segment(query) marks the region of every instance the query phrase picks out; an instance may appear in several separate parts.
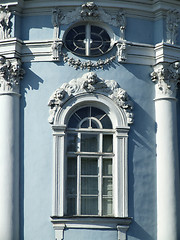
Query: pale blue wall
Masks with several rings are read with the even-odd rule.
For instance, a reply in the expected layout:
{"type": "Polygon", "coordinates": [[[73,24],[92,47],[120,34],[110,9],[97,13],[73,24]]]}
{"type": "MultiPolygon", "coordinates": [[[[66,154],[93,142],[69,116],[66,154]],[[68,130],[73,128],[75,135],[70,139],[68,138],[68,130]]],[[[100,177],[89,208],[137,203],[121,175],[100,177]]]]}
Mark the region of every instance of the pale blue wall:
{"type": "MultiPolygon", "coordinates": [[[[23,64],[26,72],[25,76],[21,83],[21,159],[21,165],[20,169],[21,175],[20,195],[21,199],[21,240],[54,240],[54,232],[50,219],[52,207],[52,179],[53,151],[52,132],[50,124],[48,123],[49,109],[47,105],[49,98],[53,92],[65,82],[69,82],[73,78],[80,77],[87,71],[77,70],[61,62],[56,63],[50,62],[34,62],[23,64]]],[[[129,216],[133,217],[133,221],[128,232],[128,240],[156,240],[156,196],[155,135],[156,125],[154,119],[154,85],[151,81],[150,74],[153,69],[149,66],[122,64],[115,62],[104,70],[100,69],[96,71],[99,77],[110,80],[112,79],[118,82],[122,88],[126,90],[134,105],[134,123],[131,127],[129,135],[129,155],[128,160],[129,164],[128,168],[129,176],[129,216]]],[[[50,16],[30,16],[21,18],[21,29],[16,34],[24,40],[48,40],[53,38],[53,30],[50,16]]],[[[157,34],[163,23],[129,18],[127,21],[127,40],[137,42],[154,44],[163,38],[157,34]]],[[[85,240],[87,235],[89,240],[110,240],[117,240],[117,231],[83,230],[65,230],[65,240],[85,240]]],[[[105,58],[115,52],[114,50],[102,58],[105,58]]],[[[160,35],[164,35],[162,30],[160,35]]],[[[116,32],[118,35],[118,28],[116,32]]]]}
{"type": "MultiPolygon", "coordinates": [[[[21,133],[21,144],[23,151],[21,155],[21,216],[25,215],[21,222],[24,227],[24,240],[37,240],[41,239],[45,240],[49,240],[53,239],[54,233],[49,217],[51,216],[52,200],[52,132],[50,124],[48,123],[49,109],[47,105],[50,96],[62,83],[67,82],[74,78],[81,77],[84,71],[80,70],[76,70],[66,65],[46,62],[42,63],[24,63],[26,74],[21,86],[21,118],[22,122],[21,133]]],[[[152,70],[152,68],[138,65],[118,64],[106,70],[98,70],[97,73],[100,78],[116,80],[122,88],[126,90],[134,104],[134,123],[131,127],[129,138],[129,216],[133,218],[133,222],[128,233],[128,240],[141,239],[151,240],[155,239],[156,231],[156,215],[155,168],[155,133],[154,110],[154,86],[150,79],[149,74],[152,70]]],[[[104,240],[109,240],[109,235],[112,235],[113,240],[116,235],[116,230],[103,235],[104,240]]],[[[72,233],[67,231],[65,235],[65,240],[69,240],[72,233]]],[[[79,231],[78,240],[84,240],[83,232],[79,231]]],[[[21,234],[23,238],[23,228],[21,228],[21,234]]],[[[96,238],[98,240],[103,236],[99,233],[100,238],[96,238]]],[[[89,231],[89,235],[93,234],[89,231]]],[[[98,230],[96,233],[98,237],[98,230]]]]}

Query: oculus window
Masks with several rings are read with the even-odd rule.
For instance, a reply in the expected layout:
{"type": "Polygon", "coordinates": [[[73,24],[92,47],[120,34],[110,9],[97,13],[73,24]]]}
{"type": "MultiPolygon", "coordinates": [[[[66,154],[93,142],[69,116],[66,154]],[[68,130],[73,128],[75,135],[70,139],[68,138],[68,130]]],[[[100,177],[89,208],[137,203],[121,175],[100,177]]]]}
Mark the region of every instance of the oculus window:
{"type": "Polygon", "coordinates": [[[67,128],[67,190],[66,194],[67,198],[67,216],[73,215],[112,216],[113,214],[113,179],[112,175],[113,163],[113,133],[111,121],[106,113],[100,109],[91,106],[89,107],[84,107],[73,113],[69,120],[67,128]]]}
{"type": "Polygon", "coordinates": [[[103,28],[99,26],[88,24],[83,24],[76,26],[72,27],[67,33],[65,37],[65,44],[66,48],[70,50],[72,52],[77,55],[84,56],[99,56],[106,53],[107,52],[111,49],[111,39],[107,31],[103,28]]]}

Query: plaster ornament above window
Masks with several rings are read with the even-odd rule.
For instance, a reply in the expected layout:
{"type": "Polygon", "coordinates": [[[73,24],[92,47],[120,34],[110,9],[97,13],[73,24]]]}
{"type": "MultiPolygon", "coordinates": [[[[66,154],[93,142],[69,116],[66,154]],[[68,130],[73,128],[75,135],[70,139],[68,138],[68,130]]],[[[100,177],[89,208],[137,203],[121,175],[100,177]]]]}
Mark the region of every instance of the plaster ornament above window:
{"type": "Polygon", "coordinates": [[[180,81],[180,63],[179,61],[177,62],[171,63],[163,62],[165,63],[160,63],[154,67],[154,71],[151,74],[152,81],[156,83],[159,90],[159,95],[171,97],[175,97],[176,93],[177,85],[180,81]]]}
{"type": "Polygon", "coordinates": [[[1,54],[0,59],[0,92],[19,92],[19,84],[21,79],[22,79],[25,72],[21,67],[21,61],[18,59],[14,59],[10,61],[3,56],[1,54]]]}
{"type": "Polygon", "coordinates": [[[124,109],[124,110],[126,114],[128,124],[133,124],[132,103],[129,101],[127,93],[121,88],[119,86],[114,80],[104,80],[100,78],[94,72],[90,72],[85,74],[80,78],[71,80],[69,83],[64,83],[61,87],[56,90],[50,98],[48,105],[49,106],[51,107],[50,112],[49,122],[53,125],[55,115],[59,107],[62,107],[65,102],[72,97],[80,94],[89,93],[99,93],[107,96],[115,102],[118,107],[124,109]]]}
{"type": "Polygon", "coordinates": [[[11,26],[10,22],[11,12],[9,12],[8,7],[8,6],[5,7],[0,5],[0,40],[10,38],[11,26]]]}
{"type": "MultiPolygon", "coordinates": [[[[102,8],[98,7],[95,3],[91,2],[87,2],[89,3],[84,4],[80,7],[77,7],[75,10],[66,12],[62,10],[57,8],[53,10],[52,22],[53,26],[60,26],[61,24],[65,24],[65,25],[84,20],[87,21],[101,21],[109,24],[110,25],[118,27],[118,25],[123,33],[125,33],[124,32],[126,25],[125,15],[122,9],[118,9],[120,10],[115,14],[111,15],[105,12],[102,8]]],[[[123,38],[124,40],[124,37],[120,37],[123,38]]]]}
{"type": "MultiPolygon", "coordinates": [[[[119,9],[116,14],[111,15],[107,13],[93,2],[89,2],[79,7],[72,11],[65,12],[57,8],[53,10],[52,19],[52,23],[54,27],[54,42],[52,46],[52,56],[54,60],[59,60],[58,51],[54,47],[57,40],[63,41],[59,39],[60,31],[60,25],[66,24],[80,23],[75,25],[66,32],[64,38],[64,43],[67,49],[76,54],[82,56],[98,56],[107,53],[116,43],[112,37],[106,29],[100,25],[97,24],[98,22],[107,23],[112,26],[119,27],[120,31],[119,36],[119,41],[124,42],[125,40],[125,36],[126,20],[125,15],[122,9],[119,9]]],[[[121,49],[117,51],[118,58],[118,62],[125,61],[124,55],[125,55],[126,44],[124,43],[121,49]]]]}
{"type": "Polygon", "coordinates": [[[178,36],[178,30],[180,19],[180,12],[178,10],[174,9],[175,10],[169,10],[167,13],[166,23],[167,33],[167,43],[174,44],[176,44],[177,34],[178,36]]]}

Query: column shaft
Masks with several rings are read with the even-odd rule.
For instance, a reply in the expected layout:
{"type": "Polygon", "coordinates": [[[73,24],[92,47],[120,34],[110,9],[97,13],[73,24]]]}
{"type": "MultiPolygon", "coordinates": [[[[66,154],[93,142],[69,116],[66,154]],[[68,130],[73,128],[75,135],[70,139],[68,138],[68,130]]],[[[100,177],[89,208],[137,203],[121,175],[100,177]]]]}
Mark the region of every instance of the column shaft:
{"type": "Polygon", "coordinates": [[[158,240],[178,240],[177,229],[177,212],[176,203],[178,191],[179,184],[178,183],[179,174],[178,173],[178,159],[177,136],[177,132],[176,109],[176,101],[171,99],[160,99],[155,101],[156,113],[157,133],[156,137],[157,149],[157,237],[158,240]]]}
{"type": "Polygon", "coordinates": [[[14,94],[0,95],[0,239],[7,240],[19,240],[19,96],[14,94]]]}

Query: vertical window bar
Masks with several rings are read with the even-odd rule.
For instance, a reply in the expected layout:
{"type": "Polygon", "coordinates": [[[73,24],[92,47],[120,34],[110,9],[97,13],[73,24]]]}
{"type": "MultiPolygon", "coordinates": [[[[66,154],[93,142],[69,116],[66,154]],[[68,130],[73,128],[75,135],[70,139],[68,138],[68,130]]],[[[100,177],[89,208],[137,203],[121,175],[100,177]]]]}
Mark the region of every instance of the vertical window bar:
{"type": "Polygon", "coordinates": [[[81,159],[79,155],[77,158],[77,215],[80,215],[81,213],[81,175],[80,177],[81,169],[81,159]]]}
{"type": "Polygon", "coordinates": [[[87,24],[86,27],[86,56],[90,56],[90,51],[91,37],[91,28],[90,24],[87,24]]]}
{"type": "Polygon", "coordinates": [[[102,216],[102,189],[103,183],[102,170],[102,166],[103,168],[102,163],[102,157],[103,156],[99,157],[99,161],[98,162],[99,166],[99,170],[98,177],[99,175],[98,184],[99,184],[98,189],[98,203],[99,211],[99,215],[102,216]]]}

